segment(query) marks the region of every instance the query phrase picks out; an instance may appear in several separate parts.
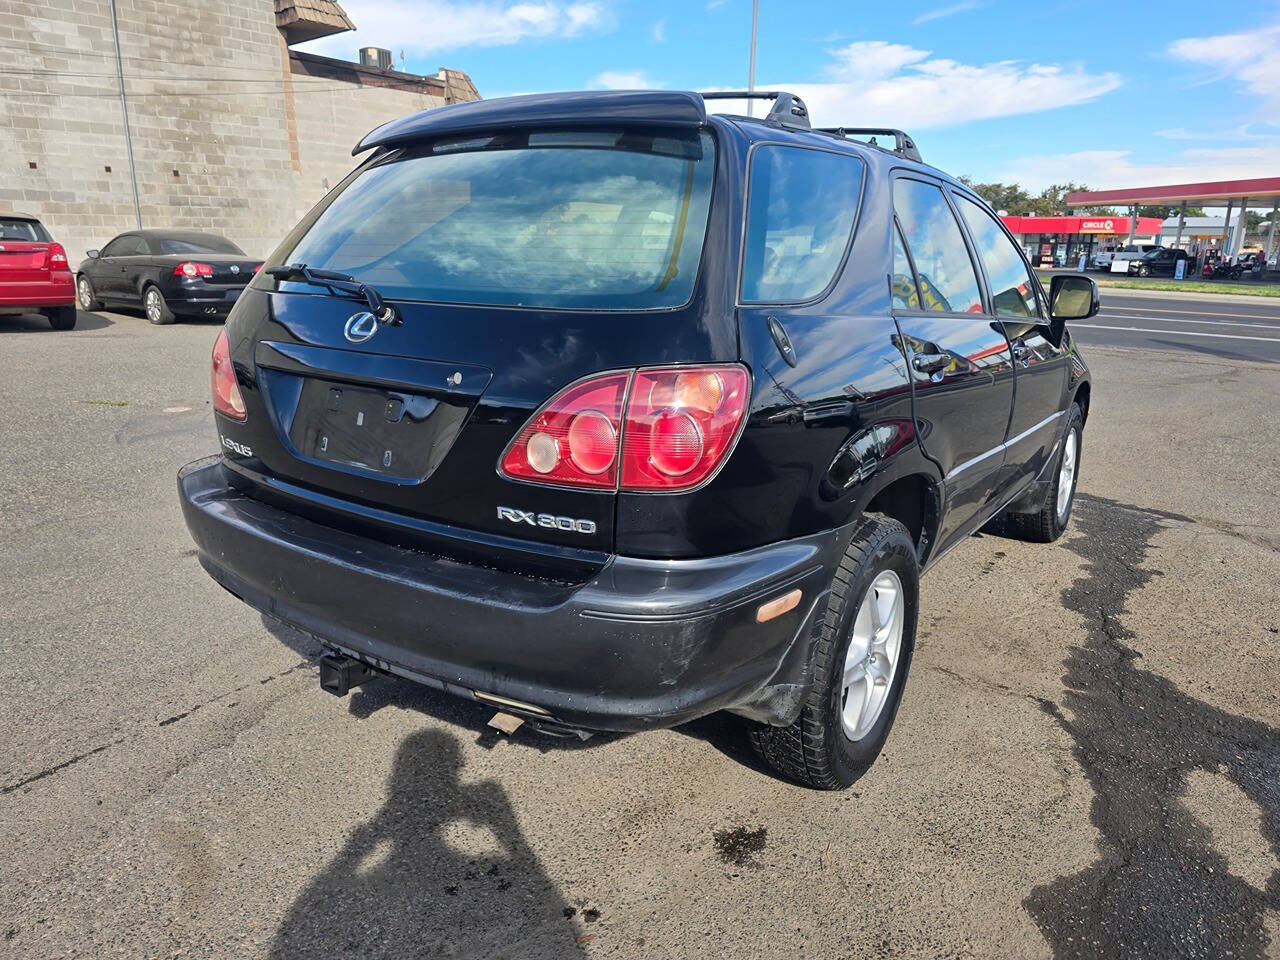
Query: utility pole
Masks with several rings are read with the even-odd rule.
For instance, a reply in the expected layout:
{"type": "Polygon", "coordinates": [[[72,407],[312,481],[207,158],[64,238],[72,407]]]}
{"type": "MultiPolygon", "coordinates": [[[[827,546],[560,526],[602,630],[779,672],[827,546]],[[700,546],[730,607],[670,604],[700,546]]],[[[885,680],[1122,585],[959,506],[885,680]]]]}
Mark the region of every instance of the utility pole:
{"type": "Polygon", "coordinates": [[[128,161],[129,165],[137,229],[142,229],[142,222],[137,175],[131,136],[127,100],[124,81],[116,5],[116,0],[110,0],[110,11],[116,62],[118,83],[128,161]]]}
{"type": "MultiPolygon", "coordinates": [[[[754,92],[757,35],[758,9],[759,0],[753,0],[753,5],[750,46],[748,92],[754,92]]],[[[753,118],[753,100],[748,97],[747,106],[747,115],[753,118]]]]}

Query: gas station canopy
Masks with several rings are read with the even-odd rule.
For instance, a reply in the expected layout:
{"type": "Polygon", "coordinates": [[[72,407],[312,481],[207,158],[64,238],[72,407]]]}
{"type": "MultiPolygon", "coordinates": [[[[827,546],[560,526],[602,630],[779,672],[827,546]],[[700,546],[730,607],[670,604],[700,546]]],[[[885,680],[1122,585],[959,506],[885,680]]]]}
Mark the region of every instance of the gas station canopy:
{"type": "Polygon", "coordinates": [[[1251,206],[1270,206],[1280,195],[1280,176],[1248,179],[1143,187],[1128,189],[1074,192],[1068,195],[1066,203],[1069,208],[1117,205],[1156,205],[1165,204],[1176,206],[1185,202],[1190,206],[1224,206],[1245,197],[1251,206]]]}

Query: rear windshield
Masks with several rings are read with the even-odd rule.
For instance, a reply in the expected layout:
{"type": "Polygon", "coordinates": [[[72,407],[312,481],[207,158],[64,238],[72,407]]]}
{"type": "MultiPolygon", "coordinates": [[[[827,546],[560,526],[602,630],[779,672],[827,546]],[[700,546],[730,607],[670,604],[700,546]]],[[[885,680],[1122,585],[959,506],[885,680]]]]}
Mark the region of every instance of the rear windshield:
{"type": "MultiPolygon", "coordinates": [[[[305,263],[310,267],[349,274],[375,286],[382,295],[397,299],[550,308],[634,310],[679,307],[690,300],[699,266],[707,221],[715,159],[713,140],[707,133],[605,131],[524,132],[443,142],[393,154],[361,172],[273,253],[270,263],[305,263]]],[[[315,288],[281,281],[279,288],[315,293],[315,288]]],[[[276,283],[261,272],[257,285],[276,283]]]]}
{"type": "Polygon", "coordinates": [[[201,237],[199,238],[162,238],[158,241],[161,253],[172,255],[201,254],[220,254],[243,255],[243,251],[232,242],[218,237],[201,237]]]}
{"type": "Polygon", "coordinates": [[[49,236],[42,226],[37,222],[25,219],[0,217],[0,241],[4,240],[32,242],[48,242],[49,236]]]}

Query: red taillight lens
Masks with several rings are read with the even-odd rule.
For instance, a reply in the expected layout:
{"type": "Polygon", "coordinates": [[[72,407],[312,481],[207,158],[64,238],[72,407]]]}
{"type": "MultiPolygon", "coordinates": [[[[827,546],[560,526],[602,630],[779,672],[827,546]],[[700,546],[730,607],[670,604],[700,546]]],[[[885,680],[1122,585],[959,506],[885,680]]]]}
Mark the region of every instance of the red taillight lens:
{"type": "Polygon", "coordinates": [[[252,269],[252,273],[254,274],[258,273],[263,265],[262,262],[254,265],[252,269]]]}
{"type": "Polygon", "coordinates": [[[622,458],[621,489],[634,491],[679,490],[697,486],[713,474],[730,451],[746,413],[750,377],[743,367],[729,365],[681,370],[639,370],[635,376],[628,404],[622,458]]]}
{"type": "Polygon", "coordinates": [[[246,419],[246,409],[230,357],[229,342],[225,328],[219,334],[213,347],[211,381],[214,407],[220,413],[234,420],[241,421],[246,419]]]}
{"type": "Polygon", "coordinates": [[[622,407],[630,374],[616,373],[592,378],[566,388],[532,418],[516,438],[502,459],[501,472],[509,477],[557,485],[612,489],[617,485],[617,438],[620,431],[622,407]]]}
{"type": "Polygon", "coordinates": [[[683,369],[642,369],[633,373],[608,373],[570,386],[551,400],[522,430],[501,460],[500,472],[509,477],[546,484],[635,491],[676,491],[696,486],[711,476],[727,456],[743,422],[747,408],[749,374],[737,364],[683,369]]]}
{"type": "Polygon", "coordinates": [[[69,271],[69,265],[65,250],[61,244],[55,242],[50,244],[49,249],[49,258],[50,268],[53,270],[69,271]]]}
{"type": "Polygon", "coordinates": [[[175,267],[173,271],[174,275],[194,278],[198,276],[203,277],[209,277],[213,275],[213,267],[209,264],[194,262],[183,262],[175,267]]]}

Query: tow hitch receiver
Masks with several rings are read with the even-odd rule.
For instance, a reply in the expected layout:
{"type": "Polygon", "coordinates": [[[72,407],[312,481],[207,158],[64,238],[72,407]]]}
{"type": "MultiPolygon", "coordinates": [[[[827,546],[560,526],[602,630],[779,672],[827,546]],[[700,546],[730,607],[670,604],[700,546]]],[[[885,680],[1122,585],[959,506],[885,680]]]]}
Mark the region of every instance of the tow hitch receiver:
{"type": "Polygon", "coordinates": [[[320,658],[320,685],[325,691],[340,697],[347,695],[350,689],[367,681],[373,674],[373,669],[361,661],[338,654],[329,653],[320,658]]]}

